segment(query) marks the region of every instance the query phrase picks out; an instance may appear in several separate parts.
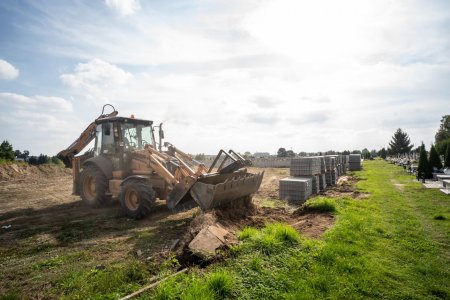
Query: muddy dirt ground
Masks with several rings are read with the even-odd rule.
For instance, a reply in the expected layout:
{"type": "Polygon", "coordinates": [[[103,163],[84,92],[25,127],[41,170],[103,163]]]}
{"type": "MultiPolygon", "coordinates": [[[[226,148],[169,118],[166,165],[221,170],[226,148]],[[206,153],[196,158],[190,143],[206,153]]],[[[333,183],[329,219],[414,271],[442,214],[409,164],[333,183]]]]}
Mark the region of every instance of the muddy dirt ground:
{"type": "MultiPolygon", "coordinates": [[[[128,219],[121,215],[119,202],[115,201],[103,208],[93,209],[85,206],[78,196],[72,196],[72,180],[70,172],[49,169],[42,171],[34,170],[18,176],[9,176],[0,180],[0,293],[13,289],[24,291],[35,298],[40,298],[51,286],[50,282],[62,275],[60,271],[50,268],[40,269],[36,272],[36,263],[65,253],[89,253],[90,260],[85,262],[81,258],[79,264],[104,265],[135,257],[150,261],[154,260],[156,269],[159,257],[168,257],[169,252],[178,239],[185,237],[192,220],[202,218],[201,211],[197,207],[187,211],[174,213],[168,210],[162,201],[158,201],[152,215],[145,219],[137,221],[128,219]]],[[[282,221],[291,224],[305,236],[319,238],[334,223],[334,217],[329,214],[313,214],[293,215],[292,212],[299,207],[289,205],[278,199],[278,179],[288,176],[288,169],[269,169],[264,169],[265,175],[260,189],[253,199],[256,208],[249,213],[228,215],[219,213],[213,216],[231,229],[237,231],[244,226],[262,226],[269,221],[282,221]]],[[[262,171],[263,169],[253,168],[249,171],[262,171]]]]}

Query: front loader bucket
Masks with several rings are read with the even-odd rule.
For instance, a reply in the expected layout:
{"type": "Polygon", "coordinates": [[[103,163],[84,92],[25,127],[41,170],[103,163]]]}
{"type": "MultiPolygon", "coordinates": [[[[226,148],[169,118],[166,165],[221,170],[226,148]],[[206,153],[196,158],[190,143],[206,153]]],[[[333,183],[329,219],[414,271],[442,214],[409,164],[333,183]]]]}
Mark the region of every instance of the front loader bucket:
{"type": "Polygon", "coordinates": [[[242,172],[236,172],[228,174],[220,174],[208,175],[199,179],[192,187],[190,191],[191,196],[203,211],[211,210],[217,207],[226,206],[236,200],[254,193],[258,190],[261,184],[264,172],[255,174],[242,172]]]}

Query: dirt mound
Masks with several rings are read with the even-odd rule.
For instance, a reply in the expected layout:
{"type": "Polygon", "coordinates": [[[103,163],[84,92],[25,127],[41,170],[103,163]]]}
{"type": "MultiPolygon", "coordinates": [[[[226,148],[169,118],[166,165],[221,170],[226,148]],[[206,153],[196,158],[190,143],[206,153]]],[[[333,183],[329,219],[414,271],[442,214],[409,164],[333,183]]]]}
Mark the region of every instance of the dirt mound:
{"type": "Polygon", "coordinates": [[[45,177],[66,176],[71,174],[71,171],[60,166],[56,165],[47,164],[36,166],[25,163],[8,163],[0,165],[0,181],[5,181],[30,177],[36,178],[37,177],[45,177]]]}
{"type": "Polygon", "coordinates": [[[312,238],[321,238],[324,232],[334,224],[335,218],[331,213],[309,213],[307,212],[300,214],[293,212],[281,207],[261,207],[248,200],[234,206],[201,213],[192,220],[187,231],[181,240],[178,249],[184,261],[186,261],[188,244],[203,230],[212,226],[218,226],[228,231],[227,240],[230,244],[237,243],[237,235],[240,230],[247,226],[262,228],[266,223],[281,222],[290,224],[304,236],[312,238]]]}
{"type": "Polygon", "coordinates": [[[347,176],[341,176],[338,180],[336,186],[330,187],[322,194],[329,197],[338,197],[347,196],[351,197],[355,199],[366,199],[370,197],[370,194],[358,191],[355,185],[360,179],[354,176],[349,175],[347,176]]]}

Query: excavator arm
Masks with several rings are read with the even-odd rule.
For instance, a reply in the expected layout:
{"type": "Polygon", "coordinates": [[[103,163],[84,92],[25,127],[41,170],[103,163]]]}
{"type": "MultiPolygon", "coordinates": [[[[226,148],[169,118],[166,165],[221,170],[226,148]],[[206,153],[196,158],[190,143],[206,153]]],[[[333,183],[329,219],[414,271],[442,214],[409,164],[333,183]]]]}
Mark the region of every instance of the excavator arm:
{"type": "Polygon", "coordinates": [[[104,114],[104,110],[107,105],[105,105],[102,110],[102,114],[84,130],[78,138],[67,148],[59,152],[57,155],[58,158],[63,161],[63,162],[67,168],[72,168],[73,160],[74,156],[82,151],[95,137],[95,133],[96,123],[99,119],[112,117],[118,115],[118,112],[113,108],[113,112],[108,114],[104,114]]]}
{"type": "Polygon", "coordinates": [[[75,141],[67,148],[59,152],[56,156],[61,160],[62,160],[67,168],[71,168],[74,156],[84,149],[95,137],[95,130],[96,124],[94,122],[89,125],[75,141]]]}

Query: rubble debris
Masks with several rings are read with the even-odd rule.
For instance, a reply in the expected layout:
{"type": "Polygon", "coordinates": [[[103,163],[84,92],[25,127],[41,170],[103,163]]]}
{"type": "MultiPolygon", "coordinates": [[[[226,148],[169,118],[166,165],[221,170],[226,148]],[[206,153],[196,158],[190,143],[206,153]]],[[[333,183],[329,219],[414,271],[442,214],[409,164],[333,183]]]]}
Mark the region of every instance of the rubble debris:
{"type": "Polygon", "coordinates": [[[189,244],[188,248],[193,254],[202,258],[207,259],[212,257],[216,254],[216,250],[228,245],[226,237],[230,232],[227,230],[218,223],[207,227],[202,229],[189,244]]]}

